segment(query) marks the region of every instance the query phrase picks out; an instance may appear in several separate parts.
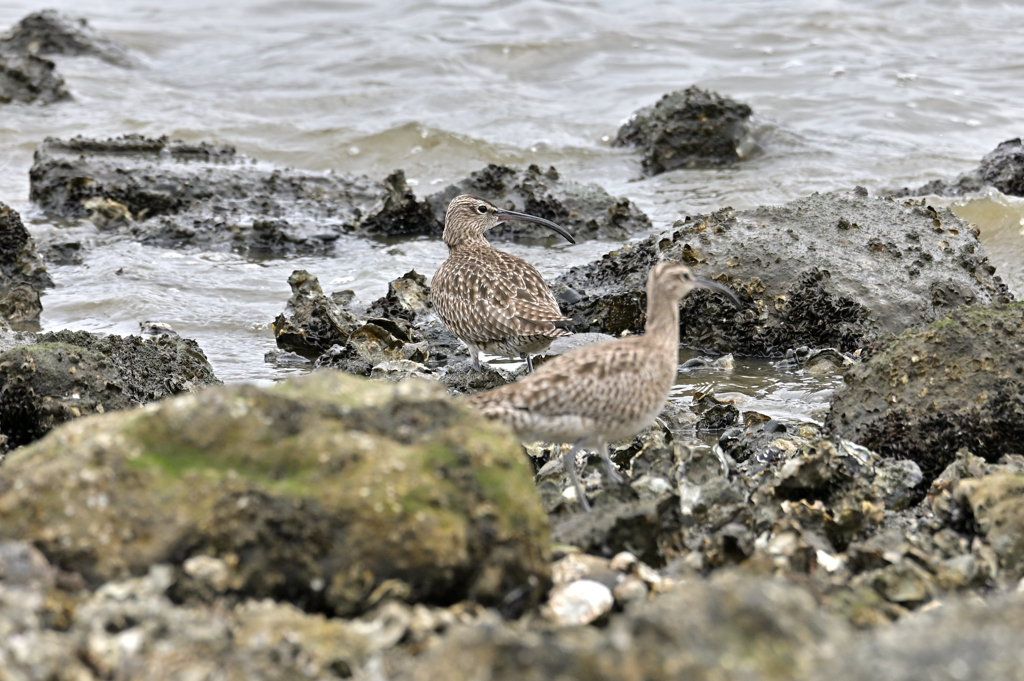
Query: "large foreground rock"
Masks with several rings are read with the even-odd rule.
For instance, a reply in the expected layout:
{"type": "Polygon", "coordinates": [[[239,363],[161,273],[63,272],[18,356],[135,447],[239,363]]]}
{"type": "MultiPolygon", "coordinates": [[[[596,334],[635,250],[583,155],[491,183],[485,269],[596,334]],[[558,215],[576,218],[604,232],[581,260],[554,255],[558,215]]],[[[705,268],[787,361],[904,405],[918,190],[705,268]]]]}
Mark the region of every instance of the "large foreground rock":
{"type": "Polygon", "coordinates": [[[650,266],[661,260],[678,260],[690,264],[696,275],[730,286],[741,298],[743,310],[737,311],[727,299],[702,290],[694,291],[682,302],[681,344],[746,355],[778,356],[797,346],[830,347],[853,352],[880,338],[935,319],[958,306],[1012,300],[1010,293],[989,264],[975,229],[947,210],[937,211],[919,202],[872,198],[860,190],[815,195],[780,206],[738,211],[728,209],[676,222],[672,230],[606,255],[599,261],[572,269],[552,282],[564,313],[574,318],[577,331],[598,331],[614,335],[642,332],[646,307],[645,283],[650,266]]]}
{"type": "Polygon", "coordinates": [[[547,520],[534,492],[529,467],[512,435],[490,426],[429,383],[378,384],[328,371],[263,389],[247,385],[213,388],[141,409],[77,420],[9,456],[0,483],[0,537],[33,542],[57,568],[80,574],[89,586],[144,573],[159,562],[174,566],[177,598],[207,601],[221,595],[287,600],[305,609],[345,615],[359,614],[383,598],[444,604],[470,598],[514,614],[537,603],[547,587],[547,520]]]}
{"type": "Polygon", "coordinates": [[[895,192],[894,196],[923,196],[933,194],[945,196],[958,196],[982,190],[985,186],[992,186],[1004,194],[1014,196],[1024,196],[1024,144],[1020,138],[1015,138],[1000,143],[997,148],[985,156],[978,167],[953,181],[935,180],[915,189],[904,188],[895,192]]]}
{"type": "Polygon", "coordinates": [[[17,447],[36,440],[61,423],[83,415],[129,408],[184,392],[193,392],[203,386],[220,383],[196,341],[167,334],[148,339],[135,336],[97,335],[82,331],[62,331],[39,334],[18,334],[9,332],[0,332],[0,431],[8,446],[17,447]]]}
{"type": "Polygon", "coordinates": [[[752,113],[751,107],[713,92],[692,87],[667,94],[655,104],[637,111],[618,131],[612,146],[639,147],[644,155],[642,163],[645,174],[652,175],[681,168],[716,166],[732,164],[749,156],[753,147],[747,128],[747,122],[752,113]]]}
{"type": "Polygon", "coordinates": [[[854,440],[884,455],[917,461],[929,481],[945,468],[961,446],[991,462],[1011,453],[1024,455],[1024,302],[1010,305],[959,309],[923,328],[912,329],[883,346],[872,358],[849,371],[845,383],[836,392],[825,424],[837,436],[854,440]]]}

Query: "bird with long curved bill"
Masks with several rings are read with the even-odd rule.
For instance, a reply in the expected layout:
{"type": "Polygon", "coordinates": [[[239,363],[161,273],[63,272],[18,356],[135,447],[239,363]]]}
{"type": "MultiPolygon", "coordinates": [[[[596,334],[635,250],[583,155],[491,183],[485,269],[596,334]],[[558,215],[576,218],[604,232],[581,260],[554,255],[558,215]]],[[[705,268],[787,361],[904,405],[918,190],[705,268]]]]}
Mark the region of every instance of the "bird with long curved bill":
{"type": "Polygon", "coordinates": [[[739,310],[740,302],[732,291],[719,283],[694,277],[686,265],[674,261],[656,264],[650,271],[647,284],[647,321],[644,335],[616,339],[579,348],[553,358],[520,381],[468,397],[468,402],[489,418],[505,423],[525,441],[574,443],[561,458],[574,487],[577,500],[589,512],[590,506],[576,474],[575,454],[585,447],[597,449],[603,459],[609,481],[620,484],[623,480],[609,456],[608,443],[632,437],[651,424],[663,408],[677,374],[680,312],[679,303],[693,288],[705,288],[726,295],[739,310]]]}
{"type": "Polygon", "coordinates": [[[434,274],[431,284],[431,295],[434,308],[446,328],[467,345],[474,368],[481,369],[479,352],[514,358],[524,358],[533,372],[532,355],[547,349],[555,338],[570,334],[571,319],[562,315],[557,302],[537,269],[526,261],[491,247],[483,234],[501,221],[522,221],[546,226],[572,243],[576,243],[571,234],[555,223],[532,215],[498,208],[489,202],[471,195],[461,195],[451,200],[446,214],[443,238],[450,254],[434,274]]]}

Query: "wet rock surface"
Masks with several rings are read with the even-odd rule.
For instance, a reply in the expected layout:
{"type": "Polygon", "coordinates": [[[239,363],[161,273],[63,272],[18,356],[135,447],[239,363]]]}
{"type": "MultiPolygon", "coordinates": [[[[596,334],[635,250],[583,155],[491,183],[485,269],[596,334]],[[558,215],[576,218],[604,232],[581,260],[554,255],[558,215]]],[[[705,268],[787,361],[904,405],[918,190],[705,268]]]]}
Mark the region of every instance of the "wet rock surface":
{"type": "Polygon", "coordinates": [[[167,247],[196,246],[227,249],[254,256],[325,253],[332,251],[336,240],[349,231],[383,198],[385,188],[366,177],[269,169],[238,154],[232,146],[185,142],[128,135],[117,139],[99,140],[76,138],[69,140],[46,139],[37,149],[30,175],[30,199],[50,213],[67,218],[89,217],[102,230],[122,230],[145,244],[167,247]]]}
{"type": "MultiPolygon", "coordinates": [[[[518,211],[550,220],[567,230],[578,241],[590,239],[624,239],[651,229],[651,223],[648,217],[626,198],[614,198],[596,184],[581,184],[562,178],[554,166],[544,170],[533,164],[521,170],[492,164],[481,170],[471,173],[469,177],[424,199],[437,224],[434,233],[439,237],[443,230],[444,217],[450,200],[461,194],[473,194],[486,199],[501,208],[518,211]]],[[[516,222],[501,222],[486,233],[487,240],[500,241],[526,237],[558,243],[562,239],[543,226],[516,222]]]]}
{"type": "Polygon", "coordinates": [[[1004,194],[1014,196],[1024,196],[1024,144],[1019,137],[1001,143],[981,160],[979,167],[950,182],[939,180],[935,180],[915,189],[905,188],[892,192],[896,197],[934,195],[947,196],[960,196],[982,190],[985,186],[992,186],[1004,194]]]}
{"type": "Polygon", "coordinates": [[[514,372],[484,364],[483,370],[473,369],[465,346],[445,329],[430,305],[428,281],[413,270],[389,283],[388,293],[361,311],[351,310],[351,296],[343,292],[324,295],[316,277],[302,270],[293,272],[289,280],[293,293],[285,310],[272,324],[278,347],[314,361],[314,370],[334,369],[345,373],[395,382],[410,376],[439,380],[453,393],[472,393],[506,384],[524,373],[525,366],[514,372]]]}
{"type": "Polygon", "coordinates": [[[387,599],[448,605],[467,598],[513,616],[535,605],[548,587],[547,520],[535,496],[528,466],[516,441],[447,397],[441,387],[425,382],[393,386],[322,371],[266,390],[246,385],[214,388],[165,400],[149,408],[77,420],[9,456],[0,483],[0,537],[33,543],[59,569],[80,575],[89,588],[143,574],[162,562],[171,566],[174,600],[208,602],[215,598],[271,598],[292,603],[307,611],[354,616],[387,599]]]}
{"type": "Polygon", "coordinates": [[[125,48],[93,31],[84,19],[74,18],[53,10],[44,10],[27,16],[9,30],[0,35],[0,104],[18,102],[45,105],[72,98],[54,64],[43,56],[48,55],[93,56],[119,66],[132,66],[134,61],[125,48]]]}
{"type": "Polygon", "coordinates": [[[63,78],[56,72],[54,62],[31,55],[7,52],[0,50],[0,105],[13,102],[48,104],[68,99],[72,96],[66,88],[63,78]]]}
{"type": "Polygon", "coordinates": [[[882,345],[869,360],[849,370],[845,384],[836,391],[825,426],[837,436],[853,440],[887,456],[917,461],[928,481],[943,471],[961,446],[992,463],[1005,455],[1024,453],[1024,303],[986,307],[979,306],[957,310],[925,327],[913,329],[882,345]]]}
{"type": "Polygon", "coordinates": [[[0,202],[0,316],[15,325],[37,322],[42,309],[39,297],[40,292],[54,285],[45,265],[35,249],[34,241],[15,210],[0,202]]]}
{"type": "Polygon", "coordinates": [[[931,321],[959,306],[1011,300],[1012,296],[987,260],[975,229],[946,210],[938,211],[918,201],[869,198],[863,190],[815,195],[780,206],[738,211],[727,209],[678,221],[670,231],[610,253],[593,263],[572,269],[551,283],[565,314],[574,318],[576,331],[597,331],[615,335],[642,332],[646,307],[645,280],[651,265],[666,258],[688,263],[696,275],[731,287],[741,299],[742,309],[737,311],[725,297],[697,289],[682,302],[680,333],[682,345],[743,355],[780,356],[797,347],[832,347],[847,354],[863,348],[880,337],[931,321]]]}
{"type": "Polygon", "coordinates": [[[665,95],[656,104],[639,110],[620,128],[611,145],[641,148],[643,155],[642,165],[645,174],[653,175],[681,168],[707,167],[733,164],[750,155],[754,147],[747,130],[747,122],[752,113],[751,107],[713,92],[692,87],[665,95]]]}
{"type": "Polygon", "coordinates": [[[196,341],[163,334],[146,340],[136,336],[101,336],[85,332],[62,331],[37,334],[21,334],[1,330],[0,357],[0,433],[6,440],[6,446],[17,447],[36,440],[61,423],[84,415],[130,408],[184,392],[193,392],[204,386],[220,383],[196,341]]]}
{"type": "Polygon", "coordinates": [[[33,55],[91,56],[115,65],[125,67],[134,65],[134,60],[123,46],[101,35],[90,27],[86,19],[73,17],[54,10],[44,10],[26,16],[4,35],[0,36],[0,52],[5,51],[33,55]]]}
{"type": "MultiPolygon", "coordinates": [[[[402,236],[421,234],[441,235],[448,201],[460,192],[478,192],[498,205],[554,220],[578,238],[623,238],[650,227],[650,221],[630,200],[612,197],[595,185],[582,185],[561,179],[553,167],[543,173],[534,165],[523,171],[493,165],[431,197],[417,201],[400,170],[380,182],[367,177],[269,168],[241,155],[230,146],[127,135],[120,138],[101,140],[75,138],[68,140],[46,139],[37,149],[30,175],[30,198],[47,212],[63,218],[88,218],[102,231],[122,231],[143,243],[164,247],[225,248],[255,257],[333,253],[338,240],[352,234],[402,236]]],[[[516,237],[551,238],[550,230],[503,222],[487,235],[501,241],[516,237]]]]}

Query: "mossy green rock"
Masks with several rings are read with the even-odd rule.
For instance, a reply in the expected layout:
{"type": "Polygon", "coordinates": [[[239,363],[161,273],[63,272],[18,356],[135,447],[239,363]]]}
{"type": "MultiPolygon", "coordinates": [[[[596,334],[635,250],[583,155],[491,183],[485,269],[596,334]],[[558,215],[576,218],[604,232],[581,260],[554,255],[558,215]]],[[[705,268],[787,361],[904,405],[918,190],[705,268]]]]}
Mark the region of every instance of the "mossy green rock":
{"type": "Polygon", "coordinates": [[[179,566],[178,596],[205,597],[188,591],[189,575],[179,568],[190,556],[209,555],[221,559],[231,570],[225,590],[236,595],[287,600],[309,609],[352,616],[385,597],[445,604],[468,598],[515,612],[535,604],[548,587],[548,523],[535,492],[530,468],[516,439],[445,396],[442,387],[428,382],[375,383],[329,371],[263,388],[244,385],[212,388],[134,410],[73,421],[10,456],[0,475],[0,537],[30,540],[62,569],[78,572],[92,585],[145,572],[155,562],[179,566]]]}
{"type": "Polygon", "coordinates": [[[870,359],[848,371],[844,385],[835,392],[825,426],[836,437],[852,440],[886,456],[911,459],[919,464],[927,484],[955,459],[956,451],[962,447],[992,463],[1009,454],[1024,454],[1024,303],[959,309],[925,326],[912,329],[882,345],[870,359]]]}

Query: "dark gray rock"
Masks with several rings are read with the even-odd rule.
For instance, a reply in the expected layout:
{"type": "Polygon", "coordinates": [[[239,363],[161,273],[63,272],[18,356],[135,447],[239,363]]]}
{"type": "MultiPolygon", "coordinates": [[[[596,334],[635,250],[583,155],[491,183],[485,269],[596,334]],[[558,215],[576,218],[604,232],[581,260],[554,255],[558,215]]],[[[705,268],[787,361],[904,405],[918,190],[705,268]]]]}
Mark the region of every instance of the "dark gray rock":
{"type": "Polygon", "coordinates": [[[57,266],[78,265],[82,264],[84,261],[82,254],[82,244],[79,242],[61,242],[59,243],[53,243],[47,246],[44,252],[44,258],[47,263],[57,266]]]}
{"type": "MultiPolygon", "coordinates": [[[[450,200],[461,194],[476,194],[502,208],[514,210],[550,220],[564,228],[578,241],[589,239],[624,239],[651,229],[650,219],[628,199],[613,197],[596,184],[581,184],[562,178],[553,166],[544,171],[534,164],[523,170],[492,164],[461,181],[425,199],[437,222],[435,233],[440,236],[446,211],[450,200]]],[[[487,233],[487,239],[498,241],[525,238],[555,242],[562,239],[543,226],[514,222],[501,222],[487,233]]]]}
{"type": "Polygon", "coordinates": [[[5,35],[0,38],[0,50],[31,55],[93,56],[112,64],[125,67],[134,65],[134,60],[123,46],[99,34],[88,25],[86,19],[73,17],[54,10],[44,10],[26,16],[5,35]]]}
{"type": "Polygon", "coordinates": [[[698,392],[693,395],[693,403],[690,409],[699,416],[696,426],[697,431],[713,431],[724,430],[735,424],[740,416],[740,412],[732,400],[721,400],[715,397],[712,390],[705,392],[698,392]]]}
{"type": "MultiPolygon", "coordinates": [[[[572,234],[577,241],[596,238],[623,239],[651,228],[650,220],[629,199],[613,197],[595,184],[582,185],[562,178],[553,166],[544,171],[534,164],[522,169],[492,164],[443,190],[418,201],[406,183],[404,173],[398,170],[384,181],[387,192],[382,209],[361,221],[359,230],[370,233],[393,235],[427,234],[440,237],[443,232],[445,213],[451,200],[461,194],[476,194],[502,208],[523,212],[555,222],[572,234]]],[[[497,241],[528,239],[556,243],[562,239],[546,228],[528,223],[502,222],[487,232],[487,239],[497,241]]]]}
{"type": "MultiPolygon", "coordinates": [[[[394,236],[421,234],[442,235],[445,210],[451,198],[465,191],[480,193],[498,205],[554,220],[580,238],[623,238],[651,227],[649,219],[627,199],[615,199],[598,187],[561,180],[554,168],[542,174],[534,165],[522,172],[494,165],[427,199],[417,200],[399,169],[381,183],[366,177],[259,167],[227,145],[199,144],[129,135],[115,139],[47,139],[38,147],[30,174],[30,198],[46,211],[64,218],[89,218],[100,230],[125,232],[141,242],[164,247],[196,246],[229,249],[257,257],[331,253],[340,236],[351,233],[394,236]]],[[[522,236],[548,239],[551,231],[503,222],[487,235],[499,240],[522,236]]]]}
{"type": "Polygon", "coordinates": [[[736,310],[724,296],[697,289],[682,302],[680,332],[682,345],[744,355],[779,356],[796,347],[832,347],[847,353],[863,348],[879,338],[935,319],[958,306],[1012,300],[1012,296],[989,264],[975,230],[947,210],[937,211],[917,201],[868,198],[862,191],[813,195],[781,206],[738,211],[727,209],[678,221],[672,230],[607,254],[599,261],[570,270],[555,280],[554,290],[570,289],[580,296],[576,302],[562,301],[562,312],[574,319],[576,331],[597,331],[615,335],[642,332],[646,308],[645,280],[651,266],[662,259],[687,262],[697,275],[729,286],[740,296],[743,310],[736,310]]]}
{"type": "Polygon", "coordinates": [[[0,316],[19,328],[29,329],[37,323],[42,309],[39,292],[54,285],[42,260],[35,250],[34,242],[21,220],[19,214],[8,206],[0,202],[0,316]]]}
{"type": "Polygon", "coordinates": [[[76,138],[65,141],[48,138],[37,148],[30,174],[30,199],[50,213],[67,218],[90,217],[100,229],[125,231],[142,243],[166,247],[199,246],[206,248],[224,248],[259,257],[331,252],[338,237],[354,229],[366,215],[380,208],[386,190],[370,178],[259,167],[227,145],[199,144],[129,135],[117,139],[99,140],[76,138]]]}
{"type": "Polygon", "coordinates": [[[147,340],[134,336],[98,336],[87,332],[60,331],[41,334],[20,334],[0,346],[6,348],[0,356],[0,431],[10,447],[17,447],[36,440],[61,423],[83,415],[129,408],[184,392],[194,392],[202,386],[220,383],[196,342],[165,335],[147,340]]]}
{"type": "Polygon", "coordinates": [[[983,158],[979,167],[950,182],[935,180],[915,189],[905,188],[891,192],[896,197],[933,195],[950,196],[961,196],[968,193],[979,191],[986,186],[992,186],[1004,194],[1015,196],[1024,196],[1024,144],[1019,137],[999,143],[998,147],[983,158]]]}
{"type": "Polygon", "coordinates": [[[313,370],[332,369],[355,375],[371,377],[379,365],[378,378],[397,381],[402,375],[423,374],[440,379],[452,393],[472,393],[507,384],[525,373],[525,365],[515,373],[492,367],[479,371],[472,368],[465,346],[446,329],[432,310],[427,279],[413,270],[389,283],[388,293],[359,312],[350,308],[351,298],[343,292],[328,296],[323,293],[317,279],[305,271],[294,271],[289,280],[293,293],[285,311],[272,324],[278,347],[314,361],[313,370]]]}
{"type": "Polygon", "coordinates": [[[1007,454],[1024,454],[1024,307],[1024,302],[1007,305],[959,309],[925,327],[912,329],[880,347],[870,359],[848,371],[845,383],[836,390],[825,425],[834,435],[856,441],[884,455],[918,462],[929,483],[953,460],[961,446],[992,463],[1007,454]]]}
{"type": "Polygon", "coordinates": [[[64,80],[55,70],[55,66],[51,61],[31,55],[0,51],[0,104],[15,102],[49,104],[59,101],[70,99],[71,95],[65,87],[64,80]]]}
{"type": "Polygon", "coordinates": [[[652,175],[676,169],[728,165],[738,162],[750,154],[747,123],[753,111],[748,106],[713,92],[692,87],[663,96],[656,104],[635,112],[628,122],[621,127],[612,145],[636,147],[642,149],[644,173],[652,175]]]}
{"type": "Polygon", "coordinates": [[[40,290],[54,286],[42,260],[35,251],[34,241],[15,210],[0,202],[0,281],[2,286],[9,286],[18,283],[27,283],[40,290]]]}
{"type": "Polygon", "coordinates": [[[344,307],[340,306],[331,298],[323,294],[318,279],[304,270],[295,270],[287,280],[293,292],[285,311],[276,318],[272,325],[278,347],[288,352],[293,352],[313,361],[334,346],[344,346],[359,323],[355,316],[344,307]]]}

